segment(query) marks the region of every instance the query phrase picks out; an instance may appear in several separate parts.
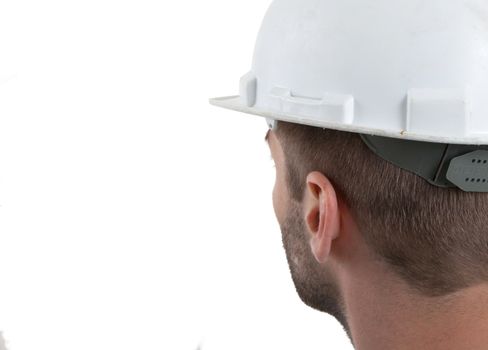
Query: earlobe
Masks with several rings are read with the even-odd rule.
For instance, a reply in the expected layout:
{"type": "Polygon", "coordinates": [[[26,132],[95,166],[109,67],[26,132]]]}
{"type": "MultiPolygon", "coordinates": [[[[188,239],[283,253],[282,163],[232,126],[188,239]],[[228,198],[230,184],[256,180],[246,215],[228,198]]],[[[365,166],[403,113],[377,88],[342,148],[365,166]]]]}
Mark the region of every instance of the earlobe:
{"type": "Polygon", "coordinates": [[[319,172],[312,172],[307,177],[307,195],[305,195],[307,212],[306,215],[306,223],[310,236],[310,246],[315,259],[321,264],[325,263],[329,257],[332,243],[334,239],[338,237],[340,228],[340,214],[338,210],[338,204],[335,190],[326,176],[319,172]]]}

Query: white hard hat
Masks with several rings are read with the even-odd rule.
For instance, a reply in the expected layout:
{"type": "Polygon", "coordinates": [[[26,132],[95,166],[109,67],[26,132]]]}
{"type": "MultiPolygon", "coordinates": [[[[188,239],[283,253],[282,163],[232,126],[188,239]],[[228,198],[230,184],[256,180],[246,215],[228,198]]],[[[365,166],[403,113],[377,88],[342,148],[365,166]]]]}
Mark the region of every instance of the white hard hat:
{"type": "MultiPolygon", "coordinates": [[[[384,157],[379,149],[384,139],[371,137],[365,140],[366,135],[388,138],[459,146],[456,157],[464,150],[460,145],[488,145],[488,1],[483,0],[274,0],[267,12],[257,38],[251,70],[240,78],[240,95],[210,99],[212,104],[222,107],[265,117],[269,123],[278,120],[358,133],[377,154],[392,162],[399,156],[384,157]]],[[[477,169],[474,182],[484,183],[477,169]]],[[[467,176],[462,180],[471,183],[473,177],[467,176]]],[[[443,179],[443,184],[448,187],[453,184],[443,179]]],[[[446,156],[443,148],[440,156],[446,156]]],[[[488,168],[486,178],[488,190],[488,168]]]]}

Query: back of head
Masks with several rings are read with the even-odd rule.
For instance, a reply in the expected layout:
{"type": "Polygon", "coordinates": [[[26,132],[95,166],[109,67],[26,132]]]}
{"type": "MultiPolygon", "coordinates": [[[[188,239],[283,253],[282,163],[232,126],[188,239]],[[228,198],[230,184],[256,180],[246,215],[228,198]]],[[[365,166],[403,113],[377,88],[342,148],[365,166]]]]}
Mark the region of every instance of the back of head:
{"type": "Polygon", "coordinates": [[[321,171],[331,180],[339,195],[349,207],[369,248],[396,273],[420,293],[427,296],[443,296],[469,286],[488,281],[488,197],[486,193],[469,193],[456,188],[441,188],[432,185],[417,175],[393,165],[374,154],[364,143],[358,134],[279,121],[276,132],[285,153],[286,175],[290,196],[301,202],[307,174],[313,171],[321,171]]]}

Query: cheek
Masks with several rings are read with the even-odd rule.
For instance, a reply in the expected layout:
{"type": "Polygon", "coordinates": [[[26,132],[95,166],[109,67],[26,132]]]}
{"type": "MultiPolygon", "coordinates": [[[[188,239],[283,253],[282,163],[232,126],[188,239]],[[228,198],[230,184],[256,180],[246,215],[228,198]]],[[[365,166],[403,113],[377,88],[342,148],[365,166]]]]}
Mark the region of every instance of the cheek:
{"type": "Polygon", "coordinates": [[[285,189],[284,184],[281,177],[277,174],[273,190],[272,198],[273,200],[273,205],[276,217],[279,222],[282,222],[284,219],[286,208],[286,203],[287,199],[285,193],[286,193],[285,189]]]}
{"type": "Polygon", "coordinates": [[[277,204],[278,206],[277,194],[277,190],[276,179],[275,182],[272,194],[272,198],[273,206],[276,218],[279,220],[278,217],[277,204]]]}

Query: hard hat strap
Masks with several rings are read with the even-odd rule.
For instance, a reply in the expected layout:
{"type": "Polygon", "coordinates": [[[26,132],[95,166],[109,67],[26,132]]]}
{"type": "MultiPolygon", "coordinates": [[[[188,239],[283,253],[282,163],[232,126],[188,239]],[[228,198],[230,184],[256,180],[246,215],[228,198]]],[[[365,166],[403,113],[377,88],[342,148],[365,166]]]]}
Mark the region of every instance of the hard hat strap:
{"type": "Polygon", "coordinates": [[[467,192],[488,192],[488,145],[472,145],[456,144],[434,143],[360,134],[361,138],[369,148],[376,154],[387,161],[401,168],[420,176],[433,185],[440,187],[457,187],[467,192]]]}

